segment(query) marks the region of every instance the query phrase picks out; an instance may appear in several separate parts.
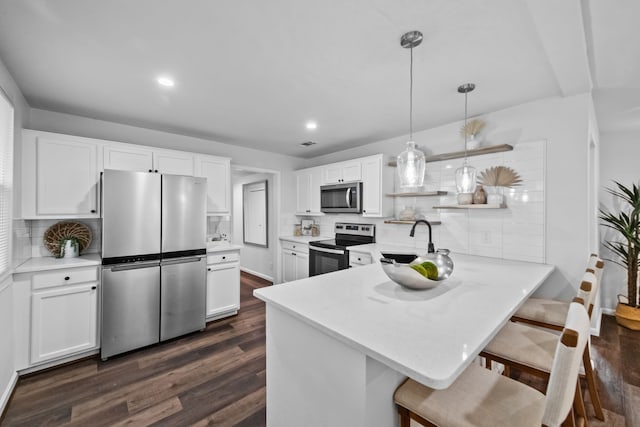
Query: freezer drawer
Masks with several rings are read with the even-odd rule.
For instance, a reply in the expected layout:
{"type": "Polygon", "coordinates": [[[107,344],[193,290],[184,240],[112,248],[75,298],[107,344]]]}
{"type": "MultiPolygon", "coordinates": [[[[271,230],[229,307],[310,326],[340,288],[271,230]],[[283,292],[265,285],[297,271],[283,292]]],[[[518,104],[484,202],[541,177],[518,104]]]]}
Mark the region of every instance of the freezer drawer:
{"type": "Polygon", "coordinates": [[[111,356],[155,343],[159,342],[160,294],[160,269],[159,262],[140,265],[112,266],[108,268],[103,268],[101,357],[103,360],[111,356]]]}
{"type": "Polygon", "coordinates": [[[206,304],[206,256],[178,258],[161,261],[161,290],[160,341],[165,340],[205,328],[206,304]]]}

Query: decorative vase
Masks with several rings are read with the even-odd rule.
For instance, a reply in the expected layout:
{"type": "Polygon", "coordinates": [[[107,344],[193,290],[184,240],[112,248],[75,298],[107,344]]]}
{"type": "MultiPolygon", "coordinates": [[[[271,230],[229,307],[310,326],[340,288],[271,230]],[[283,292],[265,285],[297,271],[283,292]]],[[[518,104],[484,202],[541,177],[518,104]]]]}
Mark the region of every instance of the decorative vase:
{"type": "Polygon", "coordinates": [[[504,187],[496,186],[485,186],[486,194],[486,203],[493,205],[503,205],[504,201],[503,190],[504,192],[504,187]]]}
{"type": "Polygon", "coordinates": [[[640,308],[630,306],[626,304],[619,302],[617,305],[615,315],[617,323],[622,326],[632,330],[640,330],[640,308]]]}
{"type": "Polygon", "coordinates": [[[479,138],[474,134],[470,134],[469,137],[467,141],[467,149],[476,149],[480,147],[481,142],[479,138]]]}
{"type": "Polygon", "coordinates": [[[475,192],[473,194],[473,204],[486,204],[487,202],[487,196],[482,186],[483,185],[477,185],[475,192]]]}
{"type": "Polygon", "coordinates": [[[73,258],[79,256],[79,244],[77,239],[64,239],[61,243],[60,257],[67,258],[73,258]]]}

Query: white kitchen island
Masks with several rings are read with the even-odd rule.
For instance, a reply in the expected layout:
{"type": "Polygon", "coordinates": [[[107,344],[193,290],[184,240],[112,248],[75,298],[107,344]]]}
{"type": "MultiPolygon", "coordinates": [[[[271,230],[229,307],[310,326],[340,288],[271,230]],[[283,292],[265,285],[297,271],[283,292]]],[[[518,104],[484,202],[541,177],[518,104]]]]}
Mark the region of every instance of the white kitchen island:
{"type": "Polygon", "coordinates": [[[452,277],[437,288],[421,291],[407,290],[389,280],[379,264],[345,270],[257,290],[253,294],[266,302],[267,400],[267,424],[272,427],[301,426],[397,426],[397,418],[393,402],[393,391],[407,376],[430,387],[441,389],[448,387],[473,360],[522,303],[553,271],[554,266],[457,254],[452,254],[454,269],[452,277]]]}

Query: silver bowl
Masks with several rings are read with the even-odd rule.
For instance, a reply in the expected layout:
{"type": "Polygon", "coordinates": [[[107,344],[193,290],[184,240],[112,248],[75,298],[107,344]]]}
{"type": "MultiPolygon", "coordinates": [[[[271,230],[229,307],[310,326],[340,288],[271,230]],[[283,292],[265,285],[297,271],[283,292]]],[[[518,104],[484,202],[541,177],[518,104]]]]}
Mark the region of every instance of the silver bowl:
{"type": "Polygon", "coordinates": [[[429,289],[435,287],[450,277],[453,271],[453,263],[451,259],[448,255],[449,251],[445,249],[441,249],[436,253],[427,254],[419,256],[409,263],[401,263],[389,258],[383,258],[380,260],[383,270],[391,280],[400,285],[407,288],[417,290],[429,289]],[[420,264],[426,261],[430,261],[436,265],[438,269],[438,278],[434,280],[429,279],[410,267],[411,265],[420,264]]]}

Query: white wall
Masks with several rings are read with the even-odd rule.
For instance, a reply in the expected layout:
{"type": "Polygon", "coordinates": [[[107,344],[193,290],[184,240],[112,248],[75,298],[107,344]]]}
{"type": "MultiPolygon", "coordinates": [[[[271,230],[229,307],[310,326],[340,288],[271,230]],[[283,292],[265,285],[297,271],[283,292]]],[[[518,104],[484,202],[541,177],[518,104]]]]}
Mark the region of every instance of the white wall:
{"type": "MultiPolygon", "coordinates": [[[[486,145],[507,143],[513,145],[526,141],[547,140],[546,187],[546,262],[556,266],[556,270],[538,292],[539,296],[569,299],[574,296],[591,251],[588,238],[590,226],[587,213],[588,199],[588,139],[592,106],[591,94],[582,94],[565,98],[553,97],[482,115],[487,124],[485,132],[486,145]]],[[[429,155],[462,150],[465,144],[459,137],[460,121],[414,134],[414,139],[422,150],[429,155]]],[[[402,136],[315,158],[306,162],[308,167],[380,153],[394,157],[404,149],[407,137],[402,136]]],[[[522,245],[528,244],[523,237],[522,245]]]]}
{"type": "MultiPolygon", "coordinates": [[[[2,345],[0,345],[0,413],[3,411],[16,377],[13,355],[14,349],[14,330],[12,301],[13,289],[10,277],[0,284],[0,337],[2,337],[2,345]]],[[[28,119],[29,107],[12,77],[0,59],[0,87],[8,97],[14,107],[14,170],[19,170],[21,135],[21,129],[28,119]]],[[[19,238],[14,236],[12,240],[12,249],[20,254],[29,250],[29,239],[19,238]]],[[[14,206],[20,206],[19,191],[19,183],[14,183],[13,193],[14,197],[14,206]]]]}
{"type": "Polygon", "coordinates": [[[232,176],[233,193],[232,194],[233,201],[232,222],[232,243],[242,245],[241,254],[241,268],[249,273],[256,274],[268,280],[274,281],[276,277],[278,237],[275,225],[278,219],[278,211],[275,203],[274,184],[274,175],[270,173],[261,173],[236,177],[232,176]],[[243,185],[266,180],[267,180],[267,186],[268,204],[267,208],[268,218],[268,247],[266,248],[245,244],[243,242],[243,185]]]}
{"type": "MultiPolygon", "coordinates": [[[[614,202],[614,197],[606,192],[606,188],[614,187],[614,180],[628,186],[634,184],[640,184],[640,169],[637,164],[640,157],[640,132],[620,132],[618,133],[603,133],[600,137],[602,150],[600,156],[600,191],[599,195],[600,207],[607,210],[616,210],[620,208],[619,204],[614,202]]],[[[626,270],[610,261],[606,258],[615,259],[607,249],[602,245],[599,249],[606,261],[601,292],[602,307],[614,311],[617,301],[617,294],[626,295],[626,270]]],[[[601,227],[602,239],[613,239],[617,235],[610,230],[601,227]]]]}

